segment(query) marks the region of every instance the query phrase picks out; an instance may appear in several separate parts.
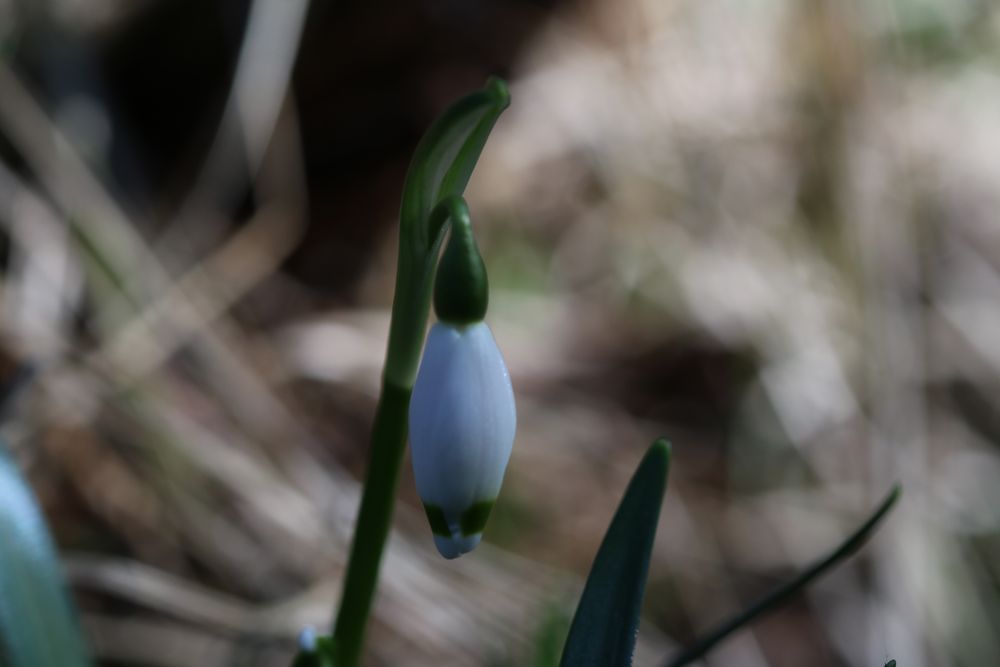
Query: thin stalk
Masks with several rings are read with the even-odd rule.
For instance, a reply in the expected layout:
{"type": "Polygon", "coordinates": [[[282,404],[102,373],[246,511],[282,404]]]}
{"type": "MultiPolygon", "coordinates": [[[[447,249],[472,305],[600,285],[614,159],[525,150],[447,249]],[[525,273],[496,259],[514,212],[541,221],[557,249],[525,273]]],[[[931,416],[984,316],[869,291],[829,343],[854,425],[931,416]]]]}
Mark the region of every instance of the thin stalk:
{"type": "Polygon", "coordinates": [[[461,195],[494,123],[510,101],[506,86],[500,79],[490,79],[485,88],[456,102],[433,124],[418,146],[406,180],[400,214],[400,241],[395,292],[381,395],[375,417],[369,463],[332,639],[336,667],[356,667],[360,658],[385,544],[391,524],[396,489],[405,450],[409,400],[419,366],[429,312],[434,268],[448,219],[467,223],[468,210],[461,195]]]}
{"type": "Polygon", "coordinates": [[[393,515],[395,493],[405,449],[407,430],[407,412],[412,388],[398,387],[384,380],[381,396],[376,413],[372,439],[372,454],[368,468],[338,614],[334,628],[334,646],[335,664],[339,667],[351,667],[357,664],[360,658],[366,627],[372,604],[384,548],[393,515]]]}
{"type": "Polygon", "coordinates": [[[874,531],[876,527],[896,502],[901,492],[901,487],[897,484],[868,519],[834,551],[805,570],[794,579],[772,591],[740,613],[722,624],[696,643],[665,663],[665,667],[681,667],[697,660],[734,632],[761,616],[781,606],[791,597],[807,586],[813,581],[861,548],[874,531]]]}

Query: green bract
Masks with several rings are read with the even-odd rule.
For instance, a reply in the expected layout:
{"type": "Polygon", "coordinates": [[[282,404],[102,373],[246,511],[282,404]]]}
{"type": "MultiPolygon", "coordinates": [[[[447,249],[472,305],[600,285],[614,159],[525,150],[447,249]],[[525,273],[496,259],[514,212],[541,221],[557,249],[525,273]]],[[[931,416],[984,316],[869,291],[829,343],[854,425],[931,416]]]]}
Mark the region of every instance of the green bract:
{"type": "Polygon", "coordinates": [[[385,371],[386,379],[402,387],[412,387],[418,366],[429,309],[434,269],[445,223],[468,212],[460,198],[493,126],[510,101],[506,86],[500,79],[492,78],[484,89],[464,97],[447,110],[429,129],[417,148],[406,179],[400,213],[400,242],[395,293],[385,371]]]}

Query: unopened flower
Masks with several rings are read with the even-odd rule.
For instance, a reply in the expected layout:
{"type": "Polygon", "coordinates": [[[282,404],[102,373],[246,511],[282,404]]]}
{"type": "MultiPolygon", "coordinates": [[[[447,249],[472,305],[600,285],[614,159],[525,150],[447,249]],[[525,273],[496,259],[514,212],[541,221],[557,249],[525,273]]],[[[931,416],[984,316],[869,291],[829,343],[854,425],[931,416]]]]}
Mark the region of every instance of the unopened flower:
{"type": "Polygon", "coordinates": [[[488,517],[499,492],[512,448],[516,427],[516,410],[510,377],[491,330],[483,320],[486,308],[485,270],[467,227],[453,230],[438,271],[434,306],[440,320],[430,330],[409,407],[409,432],[416,485],[430,523],[436,547],[444,558],[455,558],[477,547],[488,517]]]}
{"type": "Polygon", "coordinates": [[[490,511],[499,492],[515,436],[516,416],[513,392],[508,372],[490,329],[483,321],[464,327],[438,323],[431,329],[411,400],[409,417],[413,464],[417,488],[425,507],[439,552],[446,558],[454,558],[477,547],[490,511]]]}

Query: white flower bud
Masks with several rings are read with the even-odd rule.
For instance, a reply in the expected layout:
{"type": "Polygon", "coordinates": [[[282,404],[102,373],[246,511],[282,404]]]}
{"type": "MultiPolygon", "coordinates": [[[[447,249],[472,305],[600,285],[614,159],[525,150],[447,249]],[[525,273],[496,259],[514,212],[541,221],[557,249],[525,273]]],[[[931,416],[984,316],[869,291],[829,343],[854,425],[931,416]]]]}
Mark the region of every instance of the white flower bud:
{"type": "Polygon", "coordinates": [[[436,547],[444,558],[453,559],[478,546],[487,518],[500,489],[515,437],[516,415],[513,391],[508,372],[491,331],[483,321],[461,327],[439,322],[430,331],[409,406],[409,432],[416,485],[431,524],[436,547]]]}

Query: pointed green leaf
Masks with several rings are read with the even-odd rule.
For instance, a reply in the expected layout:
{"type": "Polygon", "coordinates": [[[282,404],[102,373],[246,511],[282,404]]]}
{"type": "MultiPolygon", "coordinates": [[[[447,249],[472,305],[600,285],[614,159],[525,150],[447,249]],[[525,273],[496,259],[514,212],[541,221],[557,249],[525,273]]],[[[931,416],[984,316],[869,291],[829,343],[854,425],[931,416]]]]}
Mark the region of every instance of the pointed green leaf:
{"type": "Polygon", "coordinates": [[[409,169],[404,187],[401,209],[401,239],[421,255],[429,251],[436,240],[438,229],[430,229],[430,215],[437,203],[449,196],[462,194],[493,126],[501,113],[509,105],[510,99],[506,85],[501,79],[491,78],[483,89],[460,99],[432,124],[418,145],[409,169]]]}
{"type": "Polygon", "coordinates": [[[90,664],[73,609],[66,592],[59,562],[43,516],[30,489],[0,444],[0,663],[6,667],[85,667],[90,664]]]}
{"type": "Polygon", "coordinates": [[[669,467],[670,447],[665,440],[657,440],[650,448],[637,469],[613,518],[593,564],[571,626],[560,664],[564,667],[617,667],[631,664],[649,563],[669,467]]]}

